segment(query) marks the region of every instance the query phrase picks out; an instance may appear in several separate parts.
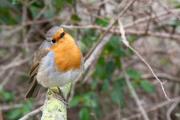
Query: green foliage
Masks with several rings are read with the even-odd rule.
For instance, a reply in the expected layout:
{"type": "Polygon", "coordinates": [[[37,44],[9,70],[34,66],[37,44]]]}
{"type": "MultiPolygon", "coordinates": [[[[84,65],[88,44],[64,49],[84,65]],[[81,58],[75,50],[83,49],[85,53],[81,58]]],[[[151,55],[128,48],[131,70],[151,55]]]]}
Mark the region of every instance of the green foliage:
{"type": "Polygon", "coordinates": [[[71,5],[73,4],[73,0],[54,0],[52,1],[53,3],[53,7],[54,5],[57,11],[58,11],[63,9],[66,4],[71,5]]]}
{"type": "Polygon", "coordinates": [[[20,1],[21,0],[6,0],[8,1],[14,5],[18,4],[20,1]]]}
{"type": "Polygon", "coordinates": [[[53,4],[57,10],[61,10],[63,7],[65,3],[65,0],[54,0],[53,3],[53,4]]]}
{"type": "Polygon", "coordinates": [[[81,104],[87,107],[89,107],[94,108],[98,106],[98,102],[97,95],[93,92],[88,92],[90,93],[81,94],[83,95],[76,96],[71,100],[70,105],[72,107],[74,107],[78,105],[79,104],[81,104]]]}
{"type": "Polygon", "coordinates": [[[105,27],[109,24],[109,19],[107,18],[102,19],[104,18],[96,18],[95,23],[98,25],[105,27]]]}
{"type": "Polygon", "coordinates": [[[125,80],[121,78],[118,79],[114,82],[112,91],[110,95],[111,95],[111,97],[112,101],[116,103],[122,107],[125,105],[124,93],[125,81],[124,83],[125,80]]]}
{"type": "Polygon", "coordinates": [[[175,8],[180,8],[180,1],[178,0],[170,0],[172,4],[173,3],[175,6],[175,8]]]}
{"type": "Polygon", "coordinates": [[[75,107],[80,105],[84,106],[80,109],[79,116],[80,120],[90,120],[90,112],[93,111],[97,114],[98,114],[99,110],[98,112],[99,108],[99,104],[98,97],[95,92],[89,92],[79,95],[75,96],[70,102],[70,106],[73,107],[75,107]]]}
{"type": "Polygon", "coordinates": [[[87,48],[90,48],[93,44],[94,43],[96,42],[99,35],[96,31],[92,29],[87,29],[89,30],[83,30],[83,34],[81,40],[82,43],[80,44],[83,44],[84,48],[83,46],[84,49],[83,50],[84,52],[88,52],[89,49],[87,48]]]}
{"type": "Polygon", "coordinates": [[[173,27],[177,27],[180,26],[180,20],[178,19],[174,19],[170,21],[169,25],[173,27]]]}
{"type": "Polygon", "coordinates": [[[14,120],[20,118],[18,117],[22,115],[22,114],[20,109],[16,109],[9,111],[7,114],[7,119],[10,120],[14,120]]]}
{"type": "Polygon", "coordinates": [[[6,113],[7,119],[10,120],[16,120],[20,118],[20,116],[22,116],[26,114],[32,110],[32,102],[31,101],[28,101],[24,102],[22,107],[20,108],[13,109],[6,113]]]}
{"type": "Polygon", "coordinates": [[[14,98],[14,94],[11,92],[7,91],[2,88],[0,88],[0,101],[7,102],[9,102],[13,100],[14,98]]]}
{"type": "MultiPolygon", "coordinates": [[[[21,23],[22,10],[23,2],[20,0],[6,0],[4,1],[0,1],[0,24],[16,25],[17,24],[21,23]]],[[[60,10],[64,9],[64,5],[65,6],[69,5],[71,8],[74,3],[74,1],[72,0],[53,0],[52,2],[52,6],[54,7],[49,8],[51,7],[46,8],[49,9],[41,15],[44,17],[49,19],[55,16],[60,10]]],[[[28,16],[34,18],[38,15],[41,10],[45,7],[45,2],[42,0],[37,0],[39,1],[32,2],[32,4],[27,8],[28,10],[28,16]]],[[[74,21],[75,19],[76,24],[80,20],[78,16],[72,15],[72,21],[74,21]]]]}
{"type": "Polygon", "coordinates": [[[3,6],[5,7],[0,7],[0,14],[1,12],[0,17],[0,24],[13,24],[11,25],[17,24],[19,19],[17,15],[16,17],[13,13],[14,12],[9,11],[9,9],[12,9],[7,6],[3,6]]]}
{"type": "Polygon", "coordinates": [[[79,113],[79,116],[80,120],[90,120],[90,110],[89,112],[88,108],[82,108],[79,113]]]}
{"type": "Polygon", "coordinates": [[[106,54],[111,54],[115,57],[125,57],[127,54],[125,50],[125,48],[124,50],[122,46],[122,42],[120,42],[119,38],[120,40],[119,36],[112,36],[110,39],[109,43],[106,45],[106,49],[105,50],[107,51],[104,51],[108,53],[106,54]]]}
{"type": "Polygon", "coordinates": [[[141,79],[141,74],[136,70],[132,69],[128,69],[127,72],[127,73],[131,79],[133,79],[137,80],[141,79]]]}
{"type": "Polygon", "coordinates": [[[137,70],[132,69],[128,69],[127,72],[129,76],[133,81],[132,81],[135,88],[143,88],[141,89],[148,93],[152,93],[155,92],[155,86],[153,84],[146,80],[143,80],[141,76],[141,72],[140,74],[137,70]]]}
{"type": "Polygon", "coordinates": [[[79,23],[81,20],[81,18],[76,14],[72,14],[71,19],[73,23],[79,23]]]}
{"type": "MultiPolygon", "coordinates": [[[[24,101],[18,103],[22,103],[23,104],[22,107],[18,108],[12,109],[4,114],[7,115],[5,116],[7,120],[16,120],[25,114],[31,111],[32,110],[32,106],[33,106],[31,101],[27,101],[23,102],[24,101]]],[[[7,91],[2,88],[0,88],[0,102],[2,103],[6,103],[7,105],[7,103],[11,104],[11,100],[12,102],[15,98],[15,95],[11,92],[13,91],[7,91]]]]}
{"type": "Polygon", "coordinates": [[[140,83],[140,85],[144,91],[148,93],[152,93],[155,92],[155,86],[153,84],[146,80],[142,80],[140,83]]]}
{"type": "Polygon", "coordinates": [[[100,68],[96,70],[98,71],[97,72],[101,75],[98,77],[101,77],[103,79],[108,79],[112,78],[110,77],[115,69],[116,65],[115,67],[115,61],[114,60],[110,60],[106,62],[106,65],[102,64],[99,64],[99,66],[96,66],[100,68]],[[97,70],[101,69],[101,71],[99,71],[97,70]],[[105,73],[107,74],[104,74],[105,73]]]}

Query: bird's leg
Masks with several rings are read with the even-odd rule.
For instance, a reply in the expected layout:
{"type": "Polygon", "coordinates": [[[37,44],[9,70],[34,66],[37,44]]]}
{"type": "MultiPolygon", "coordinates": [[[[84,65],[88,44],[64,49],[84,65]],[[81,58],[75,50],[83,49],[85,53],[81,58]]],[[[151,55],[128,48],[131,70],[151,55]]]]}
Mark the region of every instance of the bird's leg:
{"type": "Polygon", "coordinates": [[[68,105],[67,100],[65,98],[60,88],[58,87],[51,87],[50,89],[49,87],[48,94],[48,95],[52,95],[56,98],[63,102],[67,107],[68,105]]]}

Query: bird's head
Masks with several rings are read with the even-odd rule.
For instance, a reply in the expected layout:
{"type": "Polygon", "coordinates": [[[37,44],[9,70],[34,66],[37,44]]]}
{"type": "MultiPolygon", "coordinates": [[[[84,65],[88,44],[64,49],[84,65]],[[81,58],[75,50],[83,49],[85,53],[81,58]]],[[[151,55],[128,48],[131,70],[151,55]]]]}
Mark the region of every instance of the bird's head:
{"type": "Polygon", "coordinates": [[[50,48],[52,48],[61,47],[70,45],[74,44],[75,46],[76,44],[74,40],[71,35],[66,32],[65,32],[63,28],[58,26],[55,26],[51,28],[46,34],[46,40],[51,43],[50,48]]]}
{"type": "Polygon", "coordinates": [[[75,41],[71,35],[64,31],[62,27],[54,26],[56,27],[53,27],[47,32],[46,37],[47,41],[51,43],[51,47],[50,45],[49,50],[53,52],[55,55],[55,62],[58,67],[59,70],[64,71],[68,71],[70,69],[76,69],[80,68],[81,62],[82,59],[80,58],[82,57],[81,52],[75,41]]]}

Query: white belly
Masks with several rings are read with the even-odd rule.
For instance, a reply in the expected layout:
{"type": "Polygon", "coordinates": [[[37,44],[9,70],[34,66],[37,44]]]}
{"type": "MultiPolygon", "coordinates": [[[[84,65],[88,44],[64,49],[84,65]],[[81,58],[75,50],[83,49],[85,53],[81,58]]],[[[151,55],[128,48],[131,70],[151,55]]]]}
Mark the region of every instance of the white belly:
{"type": "Polygon", "coordinates": [[[49,52],[42,60],[38,71],[37,78],[38,83],[45,87],[49,87],[62,86],[68,83],[77,79],[77,78],[80,74],[81,73],[81,69],[71,70],[70,70],[67,72],[61,72],[57,71],[57,69],[53,66],[55,65],[54,62],[54,56],[53,52],[49,52]]]}

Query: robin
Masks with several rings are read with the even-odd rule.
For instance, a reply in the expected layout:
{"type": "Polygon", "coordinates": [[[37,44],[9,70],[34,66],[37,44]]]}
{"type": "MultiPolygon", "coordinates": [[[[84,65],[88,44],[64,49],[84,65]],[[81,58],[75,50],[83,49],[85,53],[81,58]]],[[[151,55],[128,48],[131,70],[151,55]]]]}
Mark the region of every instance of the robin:
{"type": "Polygon", "coordinates": [[[60,87],[76,79],[80,74],[82,70],[83,62],[83,58],[81,52],[81,51],[75,41],[72,37],[71,35],[64,31],[62,27],[57,26],[53,26],[46,34],[46,38],[40,46],[38,50],[34,55],[33,63],[31,68],[30,71],[30,82],[31,84],[29,89],[26,95],[26,98],[33,97],[31,96],[36,96],[38,92],[41,85],[46,88],[56,87],[60,87]]]}

